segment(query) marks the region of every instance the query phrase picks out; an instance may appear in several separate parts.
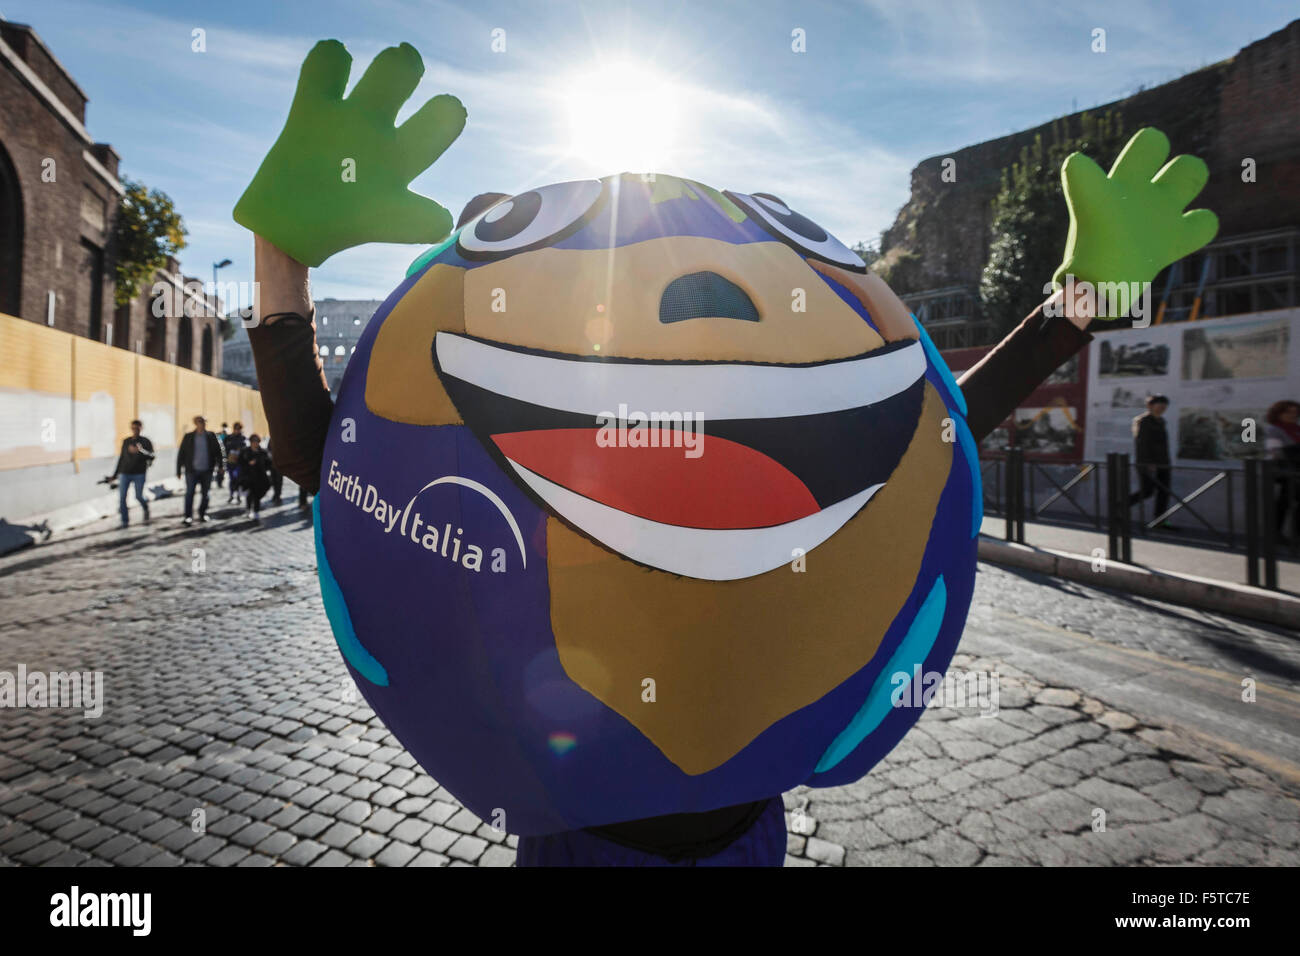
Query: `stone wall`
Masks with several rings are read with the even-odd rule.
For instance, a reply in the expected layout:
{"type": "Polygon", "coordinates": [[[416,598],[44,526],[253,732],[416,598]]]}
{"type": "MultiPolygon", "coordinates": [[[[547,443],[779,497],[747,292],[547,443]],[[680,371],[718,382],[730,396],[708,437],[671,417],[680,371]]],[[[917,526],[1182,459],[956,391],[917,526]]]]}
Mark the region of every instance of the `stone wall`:
{"type": "MultiPolygon", "coordinates": [[[[1300,224],[1300,24],[1299,20],[1242,50],[1236,56],[1154,88],[1090,111],[1096,115],[1111,109],[1121,113],[1126,134],[1146,125],[1157,126],[1169,136],[1175,153],[1194,153],[1208,161],[1211,179],[1197,204],[1214,209],[1221,219],[1221,237],[1300,224]],[[1249,157],[1256,161],[1256,183],[1242,182],[1242,162],[1249,157]]],[[[911,197],[882,238],[882,268],[889,270],[891,285],[901,294],[954,285],[976,286],[988,255],[991,205],[999,189],[1001,173],[1038,134],[1051,143],[1052,122],[925,160],[913,170],[911,197]],[[942,182],[942,163],[947,156],[955,160],[956,182],[942,182]]],[[[1059,119],[1070,136],[1079,134],[1081,112],[1059,119]]],[[[1105,165],[1114,157],[1093,157],[1105,165]]]]}

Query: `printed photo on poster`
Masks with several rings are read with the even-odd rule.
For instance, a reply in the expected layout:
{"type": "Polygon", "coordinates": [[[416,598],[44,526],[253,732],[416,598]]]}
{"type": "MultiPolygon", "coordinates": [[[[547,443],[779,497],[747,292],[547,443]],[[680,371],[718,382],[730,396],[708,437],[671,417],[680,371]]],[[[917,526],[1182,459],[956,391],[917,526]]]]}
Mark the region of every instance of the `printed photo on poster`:
{"type": "Polygon", "coordinates": [[[1183,409],[1179,414],[1177,457],[1181,459],[1212,461],[1236,459],[1253,455],[1260,450],[1259,441],[1245,442],[1243,437],[1247,429],[1244,420],[1262,421],[1262,412],[1254,409],[1226,409],[1203,407],[1183,409]]]}
{"type": "Polygon", "coordinates": [[[1074,451],[1077,436],[1079,432],[1077,410],[1072,407],[1062,405],[1047,407],[1018,409],[1015,414],[1018,446],[1027,453],[1048,454],[1062,454],[1074,451]]]}
{"type": "Polygon", "coordinates": [[[1099,374],[1101,378],[1165,376],[1168,372],[1170,353],[1170,346],[1154,344],[1148,340],[1130,344],[1114,344],[1104,340],[1099,347],[1099,374]]]}
{"type": "Polygon", "coordinates": [[[1109,408],[1130,408],[1141,409],[1145,407],[1146,394],[1144,390],[1131,389],[1123,386],[1116,386],[1111,390],[1109,408]]]}
{"type": "Polygon", "coordinates": [[[1244,323],[1233,326],[1213,328],[1189,328],[1183,331],[1182,380],[1187,381],[1284,377],[1287,373],[1287,356],[1290,333],[1288,320],[1283,318],[1244,323]]]}
{"type": "Polygon", "coordinates": [[[1073,384],[1078,381],[1079,367],[1079,358],[1077,354],[1067,360],[1047,377],[1043,384],[1047,385],[1064,384],[1073,384]]]}
{"type": "Polygon", "coordinates": [[[1005,452],[1011,444],[1009,428],[1003,424],[993,430],[979,442],[979,447],[982,452],[1005,452]]]}

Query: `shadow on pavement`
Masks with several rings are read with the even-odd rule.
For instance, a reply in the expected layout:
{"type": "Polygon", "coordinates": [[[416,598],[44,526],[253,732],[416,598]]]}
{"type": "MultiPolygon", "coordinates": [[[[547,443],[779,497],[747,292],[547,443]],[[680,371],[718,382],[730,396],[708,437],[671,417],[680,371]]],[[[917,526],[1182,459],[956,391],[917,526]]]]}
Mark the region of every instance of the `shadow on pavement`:
{"type": "MultiPolygon", "coordinates": [[[[1220,620],[1227,615],[1207,612],[1183,612],[1152,599],[1106,588],[1099,584],[1097,589],[1136,610],[1156,614],[1191,625],[1185,635],[1233,660],[1247,670],[1257,670],[1292,681],[1300,681],[1300,667],[1254,644],[1243,641],[1231,623],[1234,619],[1220,620]]],[[[1034,584],[1051,588],[1062,593],[1086,600],[1091,598],[1085,591],[1093,586],[1073,581],[1055,578],[1039,572],[999,565],[1000,570],[1034,584]]],[[[1250,628],[1283,638],[1295,640],[1295,632],[1263,622],[1251,620],[1250,628]]]]}

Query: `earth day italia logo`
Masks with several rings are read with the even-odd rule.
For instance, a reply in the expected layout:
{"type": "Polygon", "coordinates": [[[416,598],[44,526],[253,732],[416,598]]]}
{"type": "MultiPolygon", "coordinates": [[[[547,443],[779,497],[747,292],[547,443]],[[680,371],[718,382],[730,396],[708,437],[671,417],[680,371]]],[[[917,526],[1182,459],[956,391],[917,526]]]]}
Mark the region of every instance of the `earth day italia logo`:
{"type": "Polygon", "coordinates": [[[509,557],[506,548],[496,547],[489,551],[465,537],[464,529],[449,521],[437,522],[437,515],[427,515],[416,508],[417,498],[436,486],[453,485],[473,490],[493,504],[505,520],[518,546],[522,568],[527,566],[526,550],[518,522],[501,497],[478,481],[458,475],[447,475],[432,480],[421,488],[402,506],[386,500],[376,486],[339,469],[337,460],[331,460],[327,482],[329,487],[346,501],[374,518],[387,535],[395,534],[426,551],[477,573],[483,571],[485,556],[492,573],[507,573],[509,557]]]}

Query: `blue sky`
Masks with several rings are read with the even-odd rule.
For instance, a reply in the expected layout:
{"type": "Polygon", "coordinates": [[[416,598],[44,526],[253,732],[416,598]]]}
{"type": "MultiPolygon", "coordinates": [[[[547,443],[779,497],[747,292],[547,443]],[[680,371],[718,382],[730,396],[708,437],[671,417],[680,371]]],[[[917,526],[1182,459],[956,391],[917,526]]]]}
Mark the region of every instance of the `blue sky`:
{"type": "MultiPolygon", "coordinates": [[[[465,200],[482,191],[514,192],[551,182],[617,172],[645,156],[644,125],[605,115],[611,81],[659,91],[655,101],[674,105],[649,128],[665,130],[656,170],[695,178],[720,188],[774,192],[848,243],[875,239],[908,197],[910,169],[920,160],[1115,99],[1230,56],[1243,46],[1284,26],[1297,10],[1292,2],[1098,2],[1076,12],[1053,2],[933,2],[929,0],[682,2],[515,3],[366,0],[301,2],[135,3],[0,0],[0,16],[32,25],[90,98],[87,115],[90,133],[122,154],[122,173],[170,193],[187,221],[191,245],[180,254],[186,272],[209,279],[213,260],[234,259],[222,280],[252,280],[252,237],[232,221],[229,212],[283,123],[301,59],[318,38],[338,37],[354,55],[353,82],[377,51],[405,40],[424,55],[426,76],[398,122],[430,96],[448,91],[462,98],[470,116],[463,136],[412,186],[458,213],[465,200]],[[1106,29],[1106,53],[1091,51],[1093,29],[1106,29]],[[791,51],[794,29],[805,31],[806,53],[791,51]],[[205,30],[206,52],[192,52],[193,30],[205,30]],[[494,29],[505,30],[505,52],[492,52],[494,29]]],[[[312,273],[316,296],[384,298],[421,248],[372,244],[339,254],[312,273]]]]}

